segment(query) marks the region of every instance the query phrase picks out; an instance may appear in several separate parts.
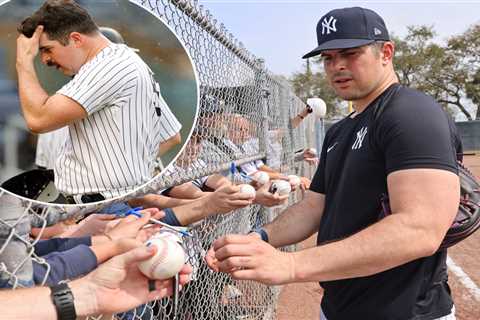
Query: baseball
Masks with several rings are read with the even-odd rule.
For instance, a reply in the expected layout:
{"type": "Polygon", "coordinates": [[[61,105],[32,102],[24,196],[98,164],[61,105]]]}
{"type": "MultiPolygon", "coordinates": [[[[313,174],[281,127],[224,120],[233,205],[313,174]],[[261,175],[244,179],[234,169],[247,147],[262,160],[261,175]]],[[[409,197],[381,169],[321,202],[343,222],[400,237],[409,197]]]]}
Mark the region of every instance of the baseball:
{"type": "Polygon", "coordinates": [[[308,148],[307,150],[314,156],[316,157],[318,154],[317,155],[317,150],[314,148],[308,148]]]}
{"type": "Polygon", "coordinates": [[[294,175],[288,175],[288,177],[287,177],[289,181],[289,182],[292,186],[297,187],[301,184],[301,180],[298,176],[294,175]]]}
{"type": "Polygon", "coordinates": [[[311,107],[316,118],[322,118],[325,116],[327,107],[326,106],[325,102],[320,98],[310,98],[307,100],[307,104],[311,107]]]}
{"type": "Polygon", "coordinates": [[[290,183],[288,181],[280,180],[273,180],[269,191],[272,193],[277,193],[281,196],[286,195],[290,193],[291,189],[290,183]]]}
{"type": "Polygon", "coordinates": [[[185,253],[181,245],[171,237],[154,237],[146,242],[146,246],[156,246],[157,251],[153,257],[139,263],[138,266],[141,272],[150,279],[157,279],[159,280],[168,279],[176,275],[182,268],[185,262],[185,253]]]}
{"type": "Polygon", "coordinates": [[[253,178],[259,185],[263,185],[269,182],[270,178],[268,174],[268,173],[262,171],[258,171],[253,175],[253,178]]]}
{"type": "Polygon", "coordinates": [[[256,192],[253,186],[246,184],[241,184],[240,186],[239,184],[240,192],[241,193],[247,194],[251,197],[254,198],[256,194],[256,192]]]}

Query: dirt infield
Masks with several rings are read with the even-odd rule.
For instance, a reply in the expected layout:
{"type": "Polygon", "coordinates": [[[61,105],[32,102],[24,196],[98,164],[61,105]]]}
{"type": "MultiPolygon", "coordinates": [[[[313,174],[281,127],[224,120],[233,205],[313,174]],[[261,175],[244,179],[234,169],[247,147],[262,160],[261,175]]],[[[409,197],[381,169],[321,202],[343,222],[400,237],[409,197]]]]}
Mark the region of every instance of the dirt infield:
{"type": "MultiPolygon", "coordinates": [[[[457,320],[480,320],[480,230],[478,232],[462,242],[449,249],[449,281],[456,307],[456,316],[457,320]]],[[[300,284],[288,285],[283,288],[277,307],[277,320],[319,320],[319,306],[323,292],[317,283],[300,284]]],[[[468,155],[464,157],[464,162],[471,171],[478,177],[480,177],[480,152],[479,155],[468,155]]],[[[300,248],[310,247],[315,245],[315,236],[300,244],[300,248]]]]}

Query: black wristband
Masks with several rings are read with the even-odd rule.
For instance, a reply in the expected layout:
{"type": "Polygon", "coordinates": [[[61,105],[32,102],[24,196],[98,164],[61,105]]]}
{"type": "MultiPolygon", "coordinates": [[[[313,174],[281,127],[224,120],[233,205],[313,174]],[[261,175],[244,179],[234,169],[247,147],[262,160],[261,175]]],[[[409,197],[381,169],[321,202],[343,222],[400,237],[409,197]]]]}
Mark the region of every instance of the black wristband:
{"type": "Polygon", "coordinates": [[[75,308],[74,303],[74,298],[72,293],[67,283],[63,283],[50,287],[51,291],[51,296],[57,312],[57,319],[62,320],[75,320],[77,317],[75,308]]]}
{"type": "Polygon", "coordinates": [[[253,232],[254,232],[258,233],[261,237],[262,240],[268,243],[269,241],[268,235],[266,231],[263,228],[259,227],[252,231],[253,232]]]}

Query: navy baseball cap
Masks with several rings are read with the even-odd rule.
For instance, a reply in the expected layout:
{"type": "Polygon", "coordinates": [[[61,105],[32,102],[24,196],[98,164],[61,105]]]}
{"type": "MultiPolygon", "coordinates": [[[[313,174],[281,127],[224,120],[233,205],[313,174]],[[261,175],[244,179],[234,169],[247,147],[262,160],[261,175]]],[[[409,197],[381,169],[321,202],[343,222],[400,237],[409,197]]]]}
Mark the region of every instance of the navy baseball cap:
{"type": "Polygon", "coordinates": [[[352,7],[332,10],[322,17],[318,23],[316,31],[317,33],[318,45],[315,49],[303,56],[304,59],[318,55],[325,50],[353,48],[369,44],[375,41],[388,41],[390,40],[387,28],[382,18],[372,10],[359,7],[352,7]]]}

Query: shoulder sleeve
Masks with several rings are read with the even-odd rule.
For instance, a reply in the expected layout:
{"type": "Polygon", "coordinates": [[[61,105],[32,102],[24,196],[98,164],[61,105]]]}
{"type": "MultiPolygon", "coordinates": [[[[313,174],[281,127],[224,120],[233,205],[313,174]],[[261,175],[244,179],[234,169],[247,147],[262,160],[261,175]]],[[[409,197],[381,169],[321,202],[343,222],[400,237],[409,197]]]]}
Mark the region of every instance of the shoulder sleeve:
{"type": "Polygon", "coordinates": [[[132,61],[131,62],[127,55],[110,59],[100,59],[84,65],[77,75],[57,92],[72,99],[81,105],[89,115],[112,103],[129,88],[134,86],[138,80],[138,73],[132,61]]]}
{"type": "Polygon", "coordinates": [[[446,170],[457,173],[456,154],[450,126],[446,115],[442,108],[432,98],[411,89],[403,89],[379,118],[375,137],[378,142],[379,148],[384,155],[387,175],[397,170],[417,168],[429,168],[446,170]]]}

